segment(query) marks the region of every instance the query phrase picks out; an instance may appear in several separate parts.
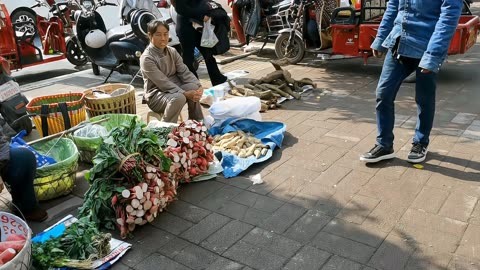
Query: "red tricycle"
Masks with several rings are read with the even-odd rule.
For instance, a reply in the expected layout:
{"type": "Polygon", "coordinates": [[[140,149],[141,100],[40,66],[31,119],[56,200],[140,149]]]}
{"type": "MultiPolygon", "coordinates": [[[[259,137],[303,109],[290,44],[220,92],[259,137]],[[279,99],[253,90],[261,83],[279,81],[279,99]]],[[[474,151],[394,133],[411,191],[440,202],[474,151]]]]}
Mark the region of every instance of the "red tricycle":
{"type": "MultiPolygon", "coordinates": [[[[66,41],[66,33],[65,24],[61,16],[52,9],[49,11],[54,13],[49,19],[39,16],[33,13],[34,17],[28,15],[32,12],[31,8],[21,7],[14,11],[15,21],[12,20],[6,6],[0,1],[0,56],[8,60],[13,71],[27,67],[60,60],[67,58],[68,51],[74,52],[72,49],[67,48],[66,41]]],[[[50,3],[52,0],[48,0],[50,4],[61,11],[66,13],[66,9],[59,9],[62,5],[50,3]]],[[[87,58],[83,57],[77,57],[79,62],[86,62],[87,58]]],[[[81,47],[79,49],[81,54],[81,47]]]]}
{"type": "MultiPolygon", "coordinates": [[[[330,27],[326,30],[322,30],[321,47],[315,46],[306,38],[306,23],[309,19],[305,14],[316,5],[316,1],[308,0],[302,0],[295,7],[296,19],[292,27],[281,31],[275,42],[275,52],[278,58],[286,58],[290,64],[295,64],[299,62],[303,59],[306,52],[310,52],[333,58],[342,58],[363,57],[365,65],[369,56],[373,55],[370,47],[376,36],[378,28],[387,5],[388,0],[377,0],[369,1],[357,0],[354,6],[336,8],[331,17],[330,27]],[[330,38],[322,38],[324,33],[330,38]]],[[[464,9],[455,33],[450,45],[448,55],[463,54],[466,52],[475,44],[480,28],[480,21],[478,16],[474,16],[470,11],[468,1],[464,1],[464,9]]]]}

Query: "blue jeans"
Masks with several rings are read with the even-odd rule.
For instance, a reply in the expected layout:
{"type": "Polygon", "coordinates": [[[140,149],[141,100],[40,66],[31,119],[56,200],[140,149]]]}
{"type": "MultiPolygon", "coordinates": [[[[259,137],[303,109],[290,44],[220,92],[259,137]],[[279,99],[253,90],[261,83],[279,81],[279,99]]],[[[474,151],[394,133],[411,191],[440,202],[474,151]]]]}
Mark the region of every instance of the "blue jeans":
{"type": "Polygon", "coordinates": [[[33,186],[33,182],[35,177],[37,165],[35,155],[29,149],[20,147],[21,148],[10,148],[10,159],[1,172],[2,178],[8,186],[11,194],[13,203],[20,208],[21,211],[25,214],[29,214],[39,207],[36,198],[33,186]]]}
{"type": "Polygon", "coordinates": [[[427,146],[429,143],[429,136],[432,128],[435,111],[435,98],[437,74],[433,72],[427,74],[421,73],[421,69],[418,67],[420,59],[407,58],[403,57],[399,60],[395,58],[390,50],[386,55],[376,92],[376,102],[377,137],[377,144],[387,148],[393,147],[394,136],[393,131],[395,121],[394,102],[399,89],[404,79],[409,76],[412,72],[416,71],[416,78],[415,99],[417,106],[417,122],[413,142],[427,146]]]}

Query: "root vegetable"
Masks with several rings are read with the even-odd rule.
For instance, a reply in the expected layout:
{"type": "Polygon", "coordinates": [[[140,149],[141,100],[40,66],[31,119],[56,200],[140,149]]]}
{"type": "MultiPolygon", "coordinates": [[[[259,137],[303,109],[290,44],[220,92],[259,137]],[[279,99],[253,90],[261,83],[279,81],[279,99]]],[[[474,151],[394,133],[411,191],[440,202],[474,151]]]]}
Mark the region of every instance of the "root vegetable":
{"type": "Polygon", "coordinates": [[[143,198],[143,192],[141,187],[137,186],[135,186],[134,189],[136,198],[139,200],[143,198]]]}
{"type": "Polygon", "coordinates": [[[0,243],[0,253],[1,253],[10,248],[11,248],[18,252],[23,248],[26,242],[25,240],[21,240],[17,241],[1,242],[0,243]]]}
{"type": "Polygon", "coordinates": [[[122,191],[122,197],[126,199],[127,199],[129,198],[131,193],[130,192],[128,189],[126,189],[122,191]]]}
{"type": "Polygon", "coordinates": [[[147,192],[148,186],[148,184],[146,183],[142,183],[142,189],[143,193],[147,192]]]}
{"type": "Polygon", "coordinates": [[[14,248],[8,248],[0,254],[0,266],[4,265],[5,264],[13,259],[17,253],[14,248]]]}
{"type": "Polygon", "coordinates": [[[135,199],[133,199],[131,203],[131,204],[133,208],[137,209],[140,204],[139,200],[135,199]]]}
{"type": "Polygon", "coordinates": [[[137,217],[143,217],[145,213],[145,211],[143,210],[138,210],[136,214],[137,217]]]}
{"type": "Polygon", "coordinates": [[[263,148],[261,151],[261,155],[263,156],[267,154],[268,150],[267,148],[263,148]]]}
{"type": "Polygon", "coordinates": [[[117,224],[121,225],[119,226],[124,226],[125,223],[123,219],[121,218],[117,218],[116,220],[117,224]]]}
{"type": "Polygon", "coordinates": [[[135,227],[135,223],[130,224],[128,225],[128,229],[130,232],[134,231],[135,227]]]}
{"type": "Polygon", "coordinates": [[[153,204],[149,199],[148,201],[147,201],[143,204],[143,208],[145,211],[150,210],[153,204]]]}
{"type": "Polygon", "coordinates": [[[127,205],[126,208],[126,212],[129,213],[130,213],[134,210],[132,206],[131,205],[127,205]]]}
{"type": "Polygon", "coordinates": [[[142,223],[142,218],[139,217],[135,219],[134,224],[139,225],[142,223]]]}

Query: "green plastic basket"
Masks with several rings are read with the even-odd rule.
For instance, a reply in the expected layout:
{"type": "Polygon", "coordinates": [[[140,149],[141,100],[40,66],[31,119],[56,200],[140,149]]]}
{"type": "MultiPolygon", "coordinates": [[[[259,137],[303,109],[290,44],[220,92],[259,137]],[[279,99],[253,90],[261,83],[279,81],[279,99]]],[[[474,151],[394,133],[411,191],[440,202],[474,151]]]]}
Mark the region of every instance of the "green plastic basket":
{"type": "MultiPolygon", "coordinates": [[[[78,149],[80,154],[80,159],[82,162],[91,164],[94,157],[98,148],[99,148],[103,141],[102,137],[80,137],[71,135],[78,149]]],[[[122,125],[121,124],[128,123],[134,118],[136,118],[138,122],[140,119],[136,114],[106,114],[104,115],[96,116],[89,119],[90,122],[98,121],[107,117],[110,119],[106,121],[98,124],[104,127],[108,130],[106,131],[110,131],[115,127],[122,125]]]]}
{"type": "Polygon", "coordinates": [[[42,201],[52,199],[69,194],[73,191],[78,166],[79,152],[74,142],[67,138],[60,138],[34,144],[32,147],[40,153],[46,155],[53,157],[57,162],[55,164],[43,166],[37,169],[34,181],[34,189],[38,200],[42,201]]]}

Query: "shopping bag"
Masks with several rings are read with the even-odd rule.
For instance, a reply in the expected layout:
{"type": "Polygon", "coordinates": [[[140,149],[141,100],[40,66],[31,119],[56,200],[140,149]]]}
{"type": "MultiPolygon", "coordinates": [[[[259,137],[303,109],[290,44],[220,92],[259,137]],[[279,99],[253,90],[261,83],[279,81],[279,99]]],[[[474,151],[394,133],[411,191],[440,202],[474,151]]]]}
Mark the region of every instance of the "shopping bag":
{"type": "Polygon", "coordinates": [[[211,24],[211,19],[207,20],[209,21],[204,22],[203,30],[201,40],[201,46],[204,47],[209,48],[213,48],[218,42],[219,41],[217,37],[214,32],[214,30],[215,26],[211,24]]]}

